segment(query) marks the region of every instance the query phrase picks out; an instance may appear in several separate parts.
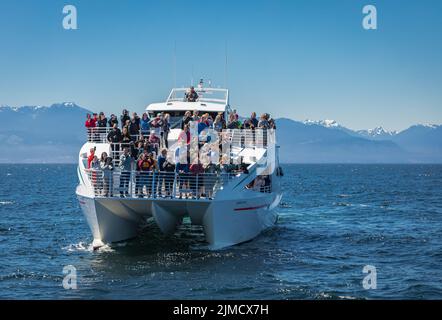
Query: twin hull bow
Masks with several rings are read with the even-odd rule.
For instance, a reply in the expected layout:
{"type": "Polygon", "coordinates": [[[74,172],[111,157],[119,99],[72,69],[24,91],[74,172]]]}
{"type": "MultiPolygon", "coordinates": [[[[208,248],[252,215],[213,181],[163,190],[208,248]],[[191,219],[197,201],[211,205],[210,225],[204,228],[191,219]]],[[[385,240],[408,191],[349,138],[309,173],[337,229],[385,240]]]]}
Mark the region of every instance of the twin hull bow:
{"type": "Polygon", "coordinates": [[[217,199],[212,200],[148,199],[108,198],[90,197],[82,194],[80,185],[77,190],[78,199],[94,238],[94,248],[106,243],[122,241],[135,237],[146,219],[153,217],[160,230],[166,234],[173,234],[176,229],[182,222],[185,216],[189,216],[192,224],[203,226],[205,237],[211,249],[218,249],[251,240],[263,230],[271,226],[276,222],[277,216],[273,209],[280,202],[280,194],[264,194],[253,197],[249,194],[242,199],[237,200],[217,199]]]}

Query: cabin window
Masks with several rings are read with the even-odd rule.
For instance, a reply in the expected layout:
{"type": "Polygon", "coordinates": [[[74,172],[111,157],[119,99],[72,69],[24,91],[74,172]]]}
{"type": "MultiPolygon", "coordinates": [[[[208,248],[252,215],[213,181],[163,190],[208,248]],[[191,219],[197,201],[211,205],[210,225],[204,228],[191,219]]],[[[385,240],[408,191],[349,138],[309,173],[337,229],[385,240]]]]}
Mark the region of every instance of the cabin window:
{"type": "MultiPolygon", "coordinates": [[[[152,119],[159,113],[163,112],[163,114],[167,114],[166,113],[170,114],[170,128],[173,129],[181,128],[181,123],[183,118],[186,111],[172,111],[169,110],[165,111],[150,111],[149,114],[150,119],[152,119]]],[[[205,113],[210,113],[208,114],[212,117],[213,121],[219,112],[208,112],[204,110],[199,110],[199,114],[200,116],[205,113]]],[[[193,113],[194,110],[188,110],[192,113],[193,113]]]]}

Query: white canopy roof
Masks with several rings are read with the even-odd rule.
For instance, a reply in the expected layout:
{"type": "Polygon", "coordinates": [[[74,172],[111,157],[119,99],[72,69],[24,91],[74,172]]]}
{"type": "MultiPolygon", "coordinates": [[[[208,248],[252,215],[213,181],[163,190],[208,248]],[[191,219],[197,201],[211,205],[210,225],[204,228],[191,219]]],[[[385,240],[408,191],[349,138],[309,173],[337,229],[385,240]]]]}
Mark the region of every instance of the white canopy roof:
{"type": "Polygon", "coordinates": [[[167,111],[188,111],[198,110],[201,112],[225,112],[229,104],[229,94],[227,89],[211,88],[195,88],[199,98],[197,102],[191,102],[185,101],[185,95],[189,88],[173,88],[166,102],[160,103],[154,103],[147,106],[146,111],[156,112],[167,111]]]}

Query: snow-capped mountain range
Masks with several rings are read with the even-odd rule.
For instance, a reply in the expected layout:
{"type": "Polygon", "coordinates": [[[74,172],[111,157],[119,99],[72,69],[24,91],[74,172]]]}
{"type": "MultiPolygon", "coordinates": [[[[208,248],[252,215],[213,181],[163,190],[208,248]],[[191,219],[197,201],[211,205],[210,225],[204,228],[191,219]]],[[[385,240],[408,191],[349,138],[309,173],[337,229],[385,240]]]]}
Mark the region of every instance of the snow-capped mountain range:
{"type": "MultiPolygon", "coordinates": [[[[312,120],[308,119],[303,121],[304,124],[309,125],[317,125],[322,126],[328,128],[334,128],[343,130],[348,132],[352,132],[359,135],[363,137],[376,139],[383,138],[387,139],[397,135],[402,131],[397,131],[395,130],[391,131],[386,129],[381,126],[376,127],[371,129],[359,130],[352,130],[345,127],[341,125],[335,120],[328,119],[322,120],[312,120]]],[[[418,124],[414,126],[425,128],[436,129],[442,125],[430,124],[418,124]]]]}
{"type": "Polygon", "coordinates": [[[302,122],[307,125],[320,125],[329,128],[338,128],[342,126],[339,124],[334,120],[327,119],[325,120],[314,120],[308,119],[302,122]]]}
{"type": "Polygon", "coordinates": [[[290,146],[290,150],[283,152],[281,147],[282,159],[288,162],[342,162],[375,163],[383,162],[396,163],[442,163],[442,125],[430,124],[417,124],[399,132],[386,130],[382,127],[365,130],[352,130],[341,125],[333,120],[306,120],[302,122],[282,118],[278,120],[277,129],[278,140],[282,146],[290,146]]]}
{"type": "Polygon", "coordinates": [[[65,108],[74,108],[78,107],[75,103],[71,102],[64,102],[60,103],[56,103],[49,106],[40,106],[42,105],[32,106],[12,107],[5,105],[1,105],[0,108],[0,112],[5,111],[23,112],[41,110],[39,109],[44,109],[65,108]]]}
{"type": "Polygon", "coordinates": [[[304,124],[309,125],[317,125],[322,126],[328,128],[338,129],[346,132],[349,134],[363,137],[373,139],[382,139],[391,137],[397,134],[399,131],[391,131],[387,130],[380,126],[372,129],[360,130],[352,130],[341,125],[335,120],[328,119],[322,120],[314,120],[308,119],[303,121],[304,124]]]}
{"type": "Polygon", "coordinates": [[[394,136],[398,134],[400,132],[396,131],[391,131],[387,130],[380,126],[372,129],[365,130],[361,130],[355,131],[360,135],[372,138],[380,138],[378,137],[386,138],[394,136]]]}
{"type": "MultiPolygon", "coordinates": [[[[314,120],[296,121],[291,119],[282,118],[276,119],[277,129],[277,138],[280,145],[281,158],[282,162],[312,163],[442,163],[442,125],[415,125],[400,132],[386,130],[382,127],[366,130],[352,130],[341,125],[334,120],[314,120]]],[[[78,151],[86,138],[84,124],[86,113],[92,113],[87,108],[83,108],[72,102],[65,102],[46,106],[30,106],[18,107],[0,106],[0,163],[41,162],[65,162],[76,163],[78,155],[78,151]]],[[[140,112],[144,110],[133,110],[140,112]]]]}

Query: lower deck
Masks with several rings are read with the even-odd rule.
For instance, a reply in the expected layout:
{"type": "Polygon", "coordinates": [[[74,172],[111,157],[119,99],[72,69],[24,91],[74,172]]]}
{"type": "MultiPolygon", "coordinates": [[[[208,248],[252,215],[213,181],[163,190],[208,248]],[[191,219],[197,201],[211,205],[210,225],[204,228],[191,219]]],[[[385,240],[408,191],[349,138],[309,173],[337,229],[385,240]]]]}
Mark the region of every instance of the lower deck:
{"type": "MultiPolygon", "coordinates": [[[[85,172],[92,191],[94,196],[98,198],[111,198],[118,197],[122,198],[149,199],[184,199],[205,200],[209,201],[214,199],[218,192],[224,189],[226,185],[235,180],[235,184],[241,184],[245,179],[249,178],[247,174],[237,173],[205,173],[199,174],[155,171],[144,172],[138,171],[108,171],[87,169],[85,172]]],[[[271,176],[258,176],[244,187],[251,192],[272,193],[272,185],[271,176]]]]}

